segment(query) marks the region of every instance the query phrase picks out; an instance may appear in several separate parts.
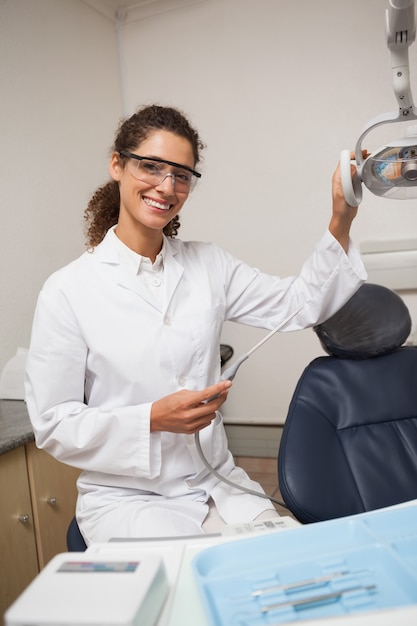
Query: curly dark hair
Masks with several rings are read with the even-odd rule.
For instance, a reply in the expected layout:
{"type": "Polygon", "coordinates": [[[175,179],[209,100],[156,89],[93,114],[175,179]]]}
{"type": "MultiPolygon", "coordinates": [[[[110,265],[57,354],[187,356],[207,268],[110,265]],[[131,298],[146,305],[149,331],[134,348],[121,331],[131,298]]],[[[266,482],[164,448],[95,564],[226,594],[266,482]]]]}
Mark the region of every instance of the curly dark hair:
{"type": "MultiPolygon", "coordinates": [[[[200,160],[200,151],[205,147],[196,130],[192,128],[189,122],[183,113],[174,108],[156,105],[151,105],[141,108],[129,118],[121,121],[117,130],[112,152],[133,151],[155,130],[166,130],[186,139],[190,142],[193,152],[195,166],[200,160]]],[[[89,202],[84,214],[86,238],[88,247],[94,247],[101,242],[109,228],[116,224],[119,216],[120,202],[119,186],[117,181],[111,180],[96,190],[89,202]]],[[[180,223],[177,215],[165,227],[163,231],[166,236],[173,237],[177,235],[180,223]]],[[[121,162],[125,165],[126,159],[121,156],[121,162]]]]}

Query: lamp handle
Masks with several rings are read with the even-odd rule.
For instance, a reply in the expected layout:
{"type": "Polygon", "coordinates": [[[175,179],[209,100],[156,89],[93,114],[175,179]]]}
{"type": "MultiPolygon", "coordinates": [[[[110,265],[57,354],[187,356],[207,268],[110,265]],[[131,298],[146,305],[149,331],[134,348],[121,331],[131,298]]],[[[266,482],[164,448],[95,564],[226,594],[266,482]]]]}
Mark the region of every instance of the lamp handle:
{"type": "Polygon", "coordinates": [[[357,207],[362,200],[362,188],[361,181],[356,173],[352,178],[351,169],[351,154],[349,150],[342,150],[340,157],[340,167],[342,187],[346,202],[353,207],[357,207]]]}

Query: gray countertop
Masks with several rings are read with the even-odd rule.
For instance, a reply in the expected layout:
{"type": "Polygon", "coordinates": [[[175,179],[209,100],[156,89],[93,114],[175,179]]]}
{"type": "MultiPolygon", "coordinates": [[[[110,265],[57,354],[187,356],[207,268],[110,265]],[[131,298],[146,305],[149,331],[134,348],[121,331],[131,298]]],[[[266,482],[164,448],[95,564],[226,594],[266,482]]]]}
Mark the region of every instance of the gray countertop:
{"type": "Polygon", "coordinates": [[[29,419],[25,401],[20,400],[0,400],[0,455],[34,440],[33,430],[29,419]]]}

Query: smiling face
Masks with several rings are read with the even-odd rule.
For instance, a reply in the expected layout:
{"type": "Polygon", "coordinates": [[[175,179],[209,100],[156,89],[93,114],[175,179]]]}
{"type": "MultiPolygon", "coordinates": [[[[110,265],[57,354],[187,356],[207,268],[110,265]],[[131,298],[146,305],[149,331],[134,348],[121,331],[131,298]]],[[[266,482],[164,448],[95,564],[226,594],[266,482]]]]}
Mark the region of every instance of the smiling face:
{"type": "MultiPolygon", "coordinates": [[[[125,164],[118,153],[114,153],[111,158],[110,167],[110,173],[113,179],[119,183],[120,197],[120,209],[118,223],[116,230],[117,236],[128,246],[140,254],[152,258],[161,250],[163,236],[162,230],[180,211],[188,196],[188,191],[179,191],[174,187],[172,176],[167,176],[159,185],[152,185],[137,178],[132,171],[128,160],[125,164]]],[[[140,156],[167,160],[190,168],[194,168],[194,158],[191,144],[187,139],[165,130],[155,130],[140,144],[131,151],[140,156]]]]}

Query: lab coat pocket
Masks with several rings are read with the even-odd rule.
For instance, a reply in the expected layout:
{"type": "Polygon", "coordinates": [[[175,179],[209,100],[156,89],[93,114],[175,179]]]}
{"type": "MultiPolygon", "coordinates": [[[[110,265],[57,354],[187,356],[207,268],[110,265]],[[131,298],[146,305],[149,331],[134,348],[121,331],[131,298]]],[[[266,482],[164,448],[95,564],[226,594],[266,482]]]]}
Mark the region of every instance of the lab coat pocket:
{"type": "Polygon", "coordinates": [[[193,365],[192,370],[197,367],[198,377],[207,377],[207,381],[215,382],[214,378],[218,376],[220,371],[220,358],[219,354],[221,329],[224,319],[224,308],[221,304],[208,309],[196,310],[176,318],[176,325],[184,339],[188,336],[190,351],[190,355],[193,365]]]}

